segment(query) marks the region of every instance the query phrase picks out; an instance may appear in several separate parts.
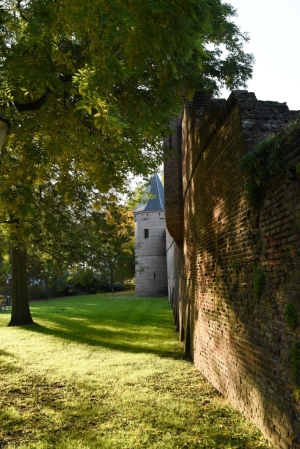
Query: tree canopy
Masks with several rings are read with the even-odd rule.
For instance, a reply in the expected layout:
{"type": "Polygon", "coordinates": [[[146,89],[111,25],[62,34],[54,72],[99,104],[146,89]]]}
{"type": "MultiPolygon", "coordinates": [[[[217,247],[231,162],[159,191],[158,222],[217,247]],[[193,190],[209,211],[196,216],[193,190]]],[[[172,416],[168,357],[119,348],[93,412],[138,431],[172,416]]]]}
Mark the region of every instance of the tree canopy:
{"type": "Polygon", "coordinates": [[[11,142],[23,142],[32,137],[37,147],[42,142],[47,151],[66,152],[85,162],[90,172],[96,175],[98,183],[104,188],[125,178],[128,171],[143,173],[156,162],[162,136],[166,131],[171,118],[178,113],[183,97],[189,97],[196,90],[216,92],[221,85],[236,87],[244,84],[251,73],[251,56],[244,53],[242,45],[247,38],[231,20],[235,12],[233,7],[218,0],[152,0],[117,0],[84,2],[80,0],[1,0],[0,46],[1,56],[0,64],[1,106],[3,114],[13,122],[11,142]]]}
{"type": "MultiPolygon", "coordinates": [[[[0,111],[12,124],[0,162],[0,222],[9,225],[8,235],[14,251],[13,261],[20,260],[20,266],[13,268],[13,276],[26,283],[24,268],[26,253],[37,245],[45,251],[53,251],[57,242],[57,254],[66,252],[67,236],[75,230],[71,223],[80,222],[85,217],[87,204],[95,208],[100,195],[124,187],[130,173],[145,175],[162,161],[162,137],[168,132],[170,120],[179,113],[183,98],[188,98],[197,90],[215,94],[222,85],[233,88],[244,85],[251,74],[252,56],[244,52],[243,45],[248,38],[232,21],[235,11],[233,7],[218,0],[93,0],[86,2],[79,0],[1,0],[0,5],[0,111]]],[[[29,314],[20,319],[30,323],[29,314]]],[[[21,290],[15,283],[15,292],[21,290]]]]}

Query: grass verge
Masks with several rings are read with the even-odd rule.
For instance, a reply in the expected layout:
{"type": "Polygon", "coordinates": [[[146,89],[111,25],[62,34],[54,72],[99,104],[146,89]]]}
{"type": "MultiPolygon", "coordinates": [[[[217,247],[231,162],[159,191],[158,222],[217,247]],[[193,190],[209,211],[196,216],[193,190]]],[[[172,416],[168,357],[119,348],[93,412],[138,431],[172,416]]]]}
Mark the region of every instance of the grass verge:
{"type": "Polygon", "coordinates": [[[188,448],[249,449],[270,447],[257,430],[245,420],[215,391],[183,356],[181,344],[177,340],[169,304],[166,298],[149,298],[137,299],[130,295],[106,294],[70,298],[32,303],[31,308],[35,324],[18,328],[8,327],[9,312],[0,314],[1,339],[0,360],[1,381],[0,386],[0,448],[45,449],[127,449],[144,448],[177,449],[188,448]]]}

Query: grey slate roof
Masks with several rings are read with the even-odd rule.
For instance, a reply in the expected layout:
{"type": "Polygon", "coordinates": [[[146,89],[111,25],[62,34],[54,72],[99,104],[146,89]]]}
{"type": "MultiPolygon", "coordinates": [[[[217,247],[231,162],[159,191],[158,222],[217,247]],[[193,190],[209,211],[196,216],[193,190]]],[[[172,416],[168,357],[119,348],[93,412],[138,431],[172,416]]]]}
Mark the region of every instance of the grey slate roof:
{"type": "Polygon", "coordinates": [[[150,193],[151,197],[140,203],[133,212],[151,211],[164,210],[164,189],[159,177],[156,173],[151,180],[151,184],[148,189],[149,193],[150,193]]]}

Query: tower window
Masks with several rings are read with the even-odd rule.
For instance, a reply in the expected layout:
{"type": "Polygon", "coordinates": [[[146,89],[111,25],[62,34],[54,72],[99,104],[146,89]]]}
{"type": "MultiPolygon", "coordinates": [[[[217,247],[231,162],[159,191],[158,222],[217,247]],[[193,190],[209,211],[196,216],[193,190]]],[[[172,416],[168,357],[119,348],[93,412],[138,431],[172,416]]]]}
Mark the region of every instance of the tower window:
{"type": "Polygon", "coordinates": [[[149,229],[144,229],[144,238],[149,238],[149,229]]]}

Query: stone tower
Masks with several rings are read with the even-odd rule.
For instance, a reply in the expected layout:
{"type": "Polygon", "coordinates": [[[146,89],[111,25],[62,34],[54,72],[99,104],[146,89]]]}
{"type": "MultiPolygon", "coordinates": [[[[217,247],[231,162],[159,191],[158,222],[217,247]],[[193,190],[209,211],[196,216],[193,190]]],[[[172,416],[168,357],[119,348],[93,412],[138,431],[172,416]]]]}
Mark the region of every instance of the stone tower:
{"type": "Polygon", "coordinates": [[[166,234],[164,204],[164,189],[159,177],[156,173],[152,178],[149,190],[149,198],[139,204],[134,211],[135,223],[135,248],[137,264],[136,267],[136,289],[135,287],[136,296],[166,296],[168,291],[167,282],[166,251],[166,234]]]}

